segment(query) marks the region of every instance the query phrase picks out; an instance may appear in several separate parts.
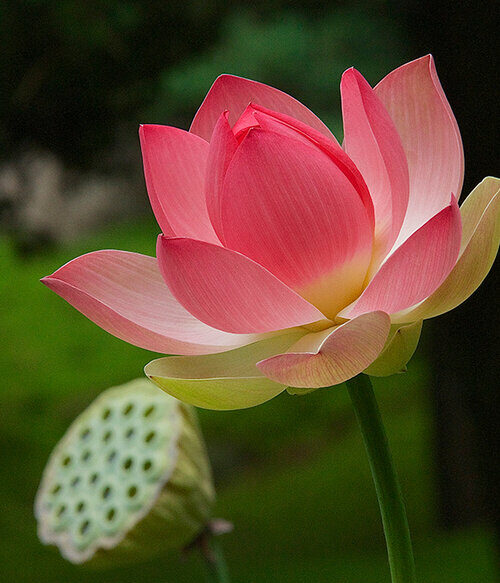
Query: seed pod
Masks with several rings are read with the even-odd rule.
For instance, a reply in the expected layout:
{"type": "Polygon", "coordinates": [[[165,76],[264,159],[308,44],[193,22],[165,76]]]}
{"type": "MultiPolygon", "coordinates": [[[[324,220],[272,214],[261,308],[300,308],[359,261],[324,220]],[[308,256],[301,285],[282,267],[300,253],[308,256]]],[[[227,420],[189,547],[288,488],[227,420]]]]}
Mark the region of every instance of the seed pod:
{"type": "Polygon", "coordinates": [[[215,495],[209,462],[193,408],[165,394],[146,379],[139,379],[122,386],[109,389],[97,398],[73,423],[52,453],[45,469],[35,503],[39,537],[43,543],[57,545],[62,555],[72,563],[116,564],[140,561],[173,548],[182,549],[208,524],[215,495]]]}

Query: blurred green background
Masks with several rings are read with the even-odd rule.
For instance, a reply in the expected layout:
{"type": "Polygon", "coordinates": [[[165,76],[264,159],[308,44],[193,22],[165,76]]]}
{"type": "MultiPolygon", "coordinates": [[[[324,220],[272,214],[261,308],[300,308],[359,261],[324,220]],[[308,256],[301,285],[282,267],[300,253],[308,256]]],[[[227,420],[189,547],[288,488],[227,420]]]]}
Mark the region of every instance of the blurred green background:
{"type": "MultiPolygon", "coordinates": [[[[140,178],[140,159],[136,132],[139,122],[153,122],[186,127],[216,75],[228,71],[280,87],[308,105],[342,138],[338,84],[342,70],[354,64],[373,84],[397,65],[432,50],[439,65],[461,60],[433,31],[464,24],[465,13],[436,10],[433,27],[426,24],[428,3],[398,7],[386,2],[351,3],[280,2],[125,1],[91,2],[32,1],[0,3],[0,183],[1,413],[0,436],[0,581],[83,582],[202,581],[202,566],[196,554],[181,558],[176,553],[136,567],[98,572],[67,564],[55,550],[39,544],[31,506],[47,457],[74,417],[104,389],[140,376],[144,364],[156,356],[128,345],[101,330],[37,282],[39,278],[81,253],[108,247],[153,254],[158,229],[147,207],[145,190],[140,178]],[[50,229],[26,218],[41,195],[34,190],[38,174],[26,175],[26,152],[43,160],[52,155],[63,178],[57,183],[65,206],[78,203],[72,236],[63,236],[65,211],[50,213],[50,229]],[[74,186],[96,176],[133,185],[125,203],[134,211],[79,225],[78,211],[90,195],[83,186],[76,197],[74,186]]],[[[282,582],[325,581],[379,583],[390,581],[383,537],[375,495],[360,436],[344,386],[299,397],[283,395],[255,409],[227,413],[199,411],[218,488],[217,515],[234,522],[236,529],[222,540],[234,582],[282,582]]],[[[425,326],[421,345],[406,374],[376,381],[376,389],[404,492],[414,541],[420,583],[492,583],[498,580],[492,477],[488,446],[492,448],[493,381],[482,373],[484,409],[469,411],[463,394],[470,391],[463,378],[479,376],[471,364],[453,385],[454,405],[443,406],[444,386],[437,379],[462,353],[436,362],[434,322],[425,326]],[[482,423],[480,437],[474,431],[479,414],[482,423]],[[484,479],[482,467],[489,466],[489,479],[484,479]]],[[[463,307],[444,319],[442,337],[464,317],[463,307]]],[[[486,173],[473,155],[469,181],[477,182],[486,173]]],[[[495,345],[483,338],[483,363],[495,345]]],[[[466,120],[466,154],[474,124],[466,120]]],[[[469,103],[465,89],[451,106],[469,103]]],[[[464,347],[474,351],[474,335],[464,347]]],[[[492,284],[479,299],[486,302],[492,284]]],[[[448,87],[455,87],[452,68],[448,87]]],[[[482,24],[468,19],[469,28],[482,24]]],[[[476,68],[485,54],[477,54],[476,68]]]]}

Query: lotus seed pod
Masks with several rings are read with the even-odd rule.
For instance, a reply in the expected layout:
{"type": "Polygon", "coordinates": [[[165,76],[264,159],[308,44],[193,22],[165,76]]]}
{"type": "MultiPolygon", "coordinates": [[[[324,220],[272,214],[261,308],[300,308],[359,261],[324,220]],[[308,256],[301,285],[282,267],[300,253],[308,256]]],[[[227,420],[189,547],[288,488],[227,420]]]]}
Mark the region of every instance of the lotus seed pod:
{"type": "Polygon", "coordinates": [[[90,562],[95,565],[120,564],[143,560],[171,549],[185,547],[208,524],[215,495],[209,462],[193,408],[163,393],[147,379],[139,379],[122,386],[109,389],[97,398],[73,423],[52,453],[45,469],[35,503],[39,537],[43,543],[57,545],[62,555],[73,563],[90,562]]]}

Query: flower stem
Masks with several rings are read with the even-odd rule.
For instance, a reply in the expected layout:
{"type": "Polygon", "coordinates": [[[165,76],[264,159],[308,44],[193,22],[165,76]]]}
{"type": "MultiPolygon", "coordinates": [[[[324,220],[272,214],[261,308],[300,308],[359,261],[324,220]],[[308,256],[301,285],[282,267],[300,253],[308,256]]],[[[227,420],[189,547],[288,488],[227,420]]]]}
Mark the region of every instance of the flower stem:
{"type": "Polygon", "coordinates": [[[360,374],[346,383],[356,414],[363,437],[375,486],[382,518],[390,567],[392,583],[416,583],[416,578],[412,547],[406,513],[399,484],[389,448],[388,442],[370,379],[367,375],[360,374]]]}
{"type": "Polygon", "coordinates": [[[228,569],[220,543],[217,536],[210,536],[207,542],[208,547],[203,554],[207,568],[207,581],[214,583],[230,583],[230,579],[228,569]]]}

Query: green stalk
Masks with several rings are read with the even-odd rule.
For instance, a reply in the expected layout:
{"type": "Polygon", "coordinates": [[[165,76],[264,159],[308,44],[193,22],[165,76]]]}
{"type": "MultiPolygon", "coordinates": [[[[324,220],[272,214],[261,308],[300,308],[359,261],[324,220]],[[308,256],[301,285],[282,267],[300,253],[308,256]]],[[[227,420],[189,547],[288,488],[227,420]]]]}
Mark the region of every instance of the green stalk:
{"type": "Polygon", "coordinates": [[[375,486],[382,518],[391,573],[392,583],[416,583],[414,560],[411,541],[406,513],[399,484],[389,448],[388,442],[370,379],[367,375],[361,374],[346,382],[363,437],[375,486]]]}
{"type": "Polygon", "coordinates": [[[207,569],[206,573],[208,582],[217,583],[230,583],[229,572],[220,543],[217,536],[209,535],[206,541],[207,547],[203,553],[207,569]]]}

